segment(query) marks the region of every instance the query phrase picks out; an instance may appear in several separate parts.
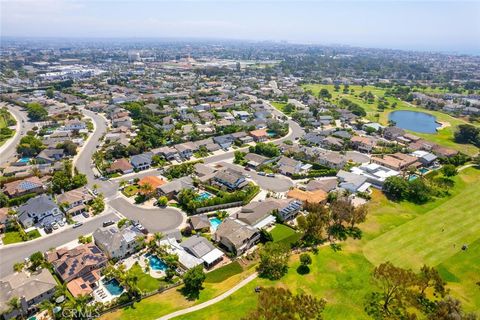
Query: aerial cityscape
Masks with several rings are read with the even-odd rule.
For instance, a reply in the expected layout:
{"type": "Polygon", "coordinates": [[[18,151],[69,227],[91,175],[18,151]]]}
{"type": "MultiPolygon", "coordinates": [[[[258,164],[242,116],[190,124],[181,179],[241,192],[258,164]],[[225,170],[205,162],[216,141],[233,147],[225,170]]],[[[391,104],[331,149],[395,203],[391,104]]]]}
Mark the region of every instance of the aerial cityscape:
{"type": "Polygon", "coordinates": [[[14,1],[0,1],[0,319],[127,319],[186,319],[281,320],[336,319],[475,320],[480,314],[480,3],[447,1],[258,1],[66,1],[60,0],[14,1]],[[408,27],[399,26],[397,19],[411,14],[408,27]],[[386,13],[398,15],[389,22],[386,13]]]}

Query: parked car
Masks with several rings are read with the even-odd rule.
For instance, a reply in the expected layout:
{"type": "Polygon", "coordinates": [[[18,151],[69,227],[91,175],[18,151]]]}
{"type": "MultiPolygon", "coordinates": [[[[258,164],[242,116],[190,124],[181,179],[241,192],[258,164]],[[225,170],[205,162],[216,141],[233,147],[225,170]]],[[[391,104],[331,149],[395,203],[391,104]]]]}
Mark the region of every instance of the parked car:
{"type": "Polygon", "coordinates": [[[252,170],[248,167],[245,167],[244,170],[246,171],[250,171],[252,170]]]}
{"type": "Polygon", "coordinates": [[[62,227],[66,224],[62,221],[58,221],[58,225],[62,227]]]}
{"type": "Polygon", "coordinates": [[[52,222],[52,226],[54,230],[56,230],[60,227],[59,226],[55,221],[53,224],[52,222]]]}
{"type": "Polygon", "coordinates": [[[45,226],[44,229],[45,233],[49,234],[53,232],[53,230],[51,226],[49,225],[50,226],[45,226]]]}
{"type": "Polygon", "coordinates": [[[115,224],[115,221],[111,220],[103,222],[103,227],[105,227],[115,224]]]}
{"type": "Polygon", "coordinates": [[[82,214],[85,218],[89,218],[90,216],[88,212],[82,212],[82,214]]]}
{"type": "Polygon", "coordinates": [[[265,176],[269,177],[275,177],[275,174],[271,173],[270,173],[265,176]]]}
{"type": "Polygon", "coordinates": [[[74,224],[73,227],[73,228],[77,228],[83,225],[83,223],[82,222],[78,222],[74,224]]]}
{"type": "Polygon", "coordinates": [[[265,172],[258,172],[258,175],[263,176],[267,175],[266,174],[265,172]]]}

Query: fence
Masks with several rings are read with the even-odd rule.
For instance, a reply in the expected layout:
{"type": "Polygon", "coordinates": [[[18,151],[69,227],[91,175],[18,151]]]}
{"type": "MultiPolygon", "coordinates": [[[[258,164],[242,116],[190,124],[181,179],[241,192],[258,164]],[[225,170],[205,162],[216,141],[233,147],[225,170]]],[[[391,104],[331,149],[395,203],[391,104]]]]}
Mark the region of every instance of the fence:
{"type": "Polygon", "coordinates": [[[141,299],[144,299],[152,296],[158,294],[162,293],[170,289],[180,286],[183,282],[179,282],[163,287],[155,291],[149,292],[151,293],[142,294],[140,300],[135,300],[131,301],[121,304],[117,304],[110,307],[100,312],[99,316],[106,314],[125,307],[130,306],[137,302],[141,301],[141,299]]]}
{"type": "Polygon", "coordinates": [[[198,208],[194,211],[197,213],[202,213],[217,210],[229,208],[242,206],[243,202],[244,201],[238,201],[234,202],[228,203],[204,207],[198,208]]]}

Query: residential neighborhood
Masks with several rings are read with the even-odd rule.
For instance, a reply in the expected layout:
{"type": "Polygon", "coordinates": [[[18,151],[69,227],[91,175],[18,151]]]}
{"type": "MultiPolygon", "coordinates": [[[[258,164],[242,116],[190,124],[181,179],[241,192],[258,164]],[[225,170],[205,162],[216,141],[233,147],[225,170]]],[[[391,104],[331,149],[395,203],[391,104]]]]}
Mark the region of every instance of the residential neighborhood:
{"type": "Polygon", "coordinates": [[[142,41],[135,42],[17,41],[9,39],[2,45],[0,79],[0,319],[13,319],[321,319],[473,319],[479,309],[478,276],[480,129],[480,63],[479,56],[278,42],[208,41],[142,41]],[[392,303],[382,291],[393,283],[392,303]],[[456,315],[438,316],[453,307],[456,315]]]}

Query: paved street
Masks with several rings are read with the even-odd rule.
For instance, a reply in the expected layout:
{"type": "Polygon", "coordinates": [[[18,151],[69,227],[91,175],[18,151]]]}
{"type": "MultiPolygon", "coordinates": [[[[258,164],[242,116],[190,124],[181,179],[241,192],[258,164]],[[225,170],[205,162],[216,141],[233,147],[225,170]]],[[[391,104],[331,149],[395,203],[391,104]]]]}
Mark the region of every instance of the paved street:
{"type": "Polygon", "coordinates": [[[15,116],[13,117],[17,120],[16,131],[14,137],[5,142],[0,148],[0,165],[4,165],[14,156],[16,152],[16,148],[22,136],[24,136],[28,130],[33,127],[33,123],[29,122],[27,116],[25,112],[21,111],[19,107],[4,103],[0,103],[0,107],[6,106],[10,112],[15,116]]]}
{"type": "Polygon", "coordinates": [[[78,238],[79,236],[91,233],[97,229],[104,221],[120,219],[113,213],[105,213],[86,222],[80,228],[70,228],[58,233],[56,233],[40,238],[31,241],[10,245],[0,247],[0,277],[3,277],[13,272],[13,265],[17,262],[21,262],[33,253],[39,251],[43,252],[47,251],[51,248],[57,247],[63,244],[78,238]]]}

